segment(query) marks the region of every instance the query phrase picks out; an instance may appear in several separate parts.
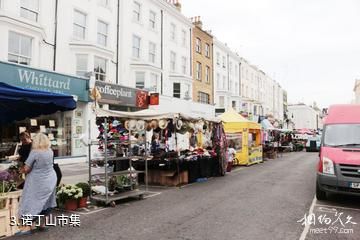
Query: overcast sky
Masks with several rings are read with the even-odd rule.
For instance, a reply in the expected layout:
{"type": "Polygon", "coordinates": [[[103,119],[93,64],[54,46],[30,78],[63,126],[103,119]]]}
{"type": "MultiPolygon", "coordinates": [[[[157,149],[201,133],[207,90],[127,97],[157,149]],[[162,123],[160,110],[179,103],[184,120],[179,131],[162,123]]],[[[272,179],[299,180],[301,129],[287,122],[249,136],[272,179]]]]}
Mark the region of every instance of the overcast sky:
{"type": "Polygon", "coordinates": [[[221,41],[228,44],[231,48],[279,82],[288,93],[288,102],[293,103],[302,102],[309,104],[315,101],[322,107],[337,103],[348,103],[354,98],[353,90],[355,79],[360,79],[360,0],[220,0],[181,0],[183,13],[188,17],[200,16],[203,23],[203,29],[212,30],[213,34],[221,41]]]}

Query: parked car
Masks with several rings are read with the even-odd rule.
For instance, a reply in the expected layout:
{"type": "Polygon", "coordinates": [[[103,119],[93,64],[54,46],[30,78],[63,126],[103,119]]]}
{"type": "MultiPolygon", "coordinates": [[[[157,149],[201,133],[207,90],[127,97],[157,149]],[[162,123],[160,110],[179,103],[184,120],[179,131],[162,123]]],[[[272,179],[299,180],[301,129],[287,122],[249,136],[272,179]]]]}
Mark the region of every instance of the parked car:
{"type": "Polygon", "coordinates": [[[306,148],[306,152],[316,152],[320,151],[321,141],[321,136],[319,135],[315,135],[317,136],[313,136],[309,137],[307,141],[305,146],[306,148]]]}
{"type": "Polygon", "coordinates": [[[316,197],[320,200],[325,200],[327,197],[327,193],[336,193],[354,195],[360,196],[360,105],[334,105],[329,108],[328,113],[325,119],[321,145],[319,156],[320,156],[318,167],[316,189],[316,197]]]}

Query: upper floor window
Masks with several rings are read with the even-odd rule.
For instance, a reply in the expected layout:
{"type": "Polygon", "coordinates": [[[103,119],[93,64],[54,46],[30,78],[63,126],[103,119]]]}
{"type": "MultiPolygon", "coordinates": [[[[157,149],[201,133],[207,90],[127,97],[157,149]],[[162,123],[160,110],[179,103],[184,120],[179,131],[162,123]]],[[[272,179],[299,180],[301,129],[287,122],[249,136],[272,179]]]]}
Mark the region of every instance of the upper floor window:
{"type": "Polygon", "coordinates": [[[174,40],[175,42],[176,38],[176,25],[173,23],[171,23],[170,28],[170,36],[171,40],[174,40]]]}
{"type": "Polygon", "coordinates": [[[216,84],[217,84],[216,88],[218,89],[222,88],[220,86],[220,75],[221,74],[217,73],[216,78],[216,84]]]}
{"type": "Polygon", "coordinates": [[[210,102],[210,95],[206,93],[202,92],[199,91],[198,94],[198,102],[206,104],[209,104],[210,102]]]}
{"type": "Polygon", "coordinates": [[[158,75],[154,73],[152,73],[151,72],[150,77],[151,91],[156,92],[158,92],[158,75]]]}
{"type": "Polygon", "coordinates": [[[206,83],[210,83],[210,67],[208,66],[206,66],[205,73],[205,77],[206,83]]]}
{"type": "Polygon", "coordinates": [[[182,97],[181,96],[181,84],[179,83],[173,83],[173,97],[178,98],[182,97]]]}
{"type": "Polygon", "coordinates": [[[104,22],[99,20],[98,23],[97,41],[97,43],[103,46],[107,46],[108,30],[108,24],[104,22]]]}
{"type": "Polygon", "coordinates": [[[224,96],[219,96],[219,107],[224,107],[225,105],[225,101],[224,96]]]}
{"type": "Polygon", "coordinates": [[[20,13],[21,17],[23,17],[33,21],[38,21],[39,7],[39,0],[21,0],[20,5],[21,3],[20,9],[20,13]]]}
{"type": "Polygon", "coordinates": [[[183,75],[187,74],[187,58],[186,57],[182,57],[182,67],[181,65],[182,69],[182,74],[185,74],[183,75]]]}
{"type": "Polygon", "coordinates": [[[198,38],[196,38],[195,47],[195,49],[197,53],[201,53],[201,40],[198,38]]]}
{"type": "Polygon", "coordinates": [[[186,46],[187,32],[184,30],[182,30],[182,46],[185,47],[186,46]]]}
{"type": "Polygon", "coordinates": [[[176,68],[176,53],[171,51],[170,54],[170,67],[171,71],[175,72],[176,68]]]}
{"type": "Polygon", "coordinates": [[[224,56],[221,58],[223,59],[223,63],[222,64],[223,68],[226,68],[226,57],[224,56]]]}
{"type": "Polygon", "coordinates": [[[98,5],[106,7],[110,6],[109,5],[110,0],[97,0],[98,5]]]}
{"type": "Polygon", "coordinates": [[[141,38],[135,35],[133,35],[133,39],[132,56],[136,58],[140,58],[140,50],[141,38]]]}
{"type": "Polygon", "coordinates": [[[220,65],[220,54],[218,51],[216,54],[216,59],[217,65],[220,65]]]}
{"type": "Polygon", "coordinates": [[[9,62],[13,62],[19,64],[30,65],[32,52],[32,39],[31,37],[20,34],[13,32],[9,32],[8,45],[8,60],[9,62]]]}
{"type": "Polygon", "coordinates": [[[136,81],[136,88],[143,89],[145,88],[145,72],[137,72],[135,73],[136,81]]]}
{"type": "Polygon", "coordinates": [[[135,1],[134,0],[133,9],[133,20],[139,22],[140,22],[141,12],[141,4],[139,2],[135,1]]]}
{"type": "Polygon", "coordinates": [[[85,77],[87,72],[88,72],[88,55],[86,54],[76,54],[76,75],[81,77],[85,77]]]}
{"type": "Polygon", "coordinates": [[[209,58],[210,58],[210,45],[209,44],[205,44],[205,56],[209,58]]]}
{"type": "Polygon", "coordinates": [[[95,57],[94,60],[94,67],[95,79],[97,80],[104,81],[106,80],[107,64],[107,60],[103,58],[99,57],[95,57]]]}
{"type": "Polygon", "coordinates": [[[86,31],[86,14],[83,13],[77,10],[74,11],[74,15],[73,32],[74,36],[80,39],[85,39],[86,31]]]}
{"type": "Polygon", "coordinates": [[[156,27],[156,13],[154,11],[150,11],[149,16],[149,24],[151,29],[155,29],[156,27]]]}
{"type": "Polygon", "coordinates": [[[155,63],[156,57],[156,44],[152,42],[149,42],[149,60],[151,63],[155,63]]]}
{"type": "Polygon", "coordinates": [[[196,79],[201,81],[202,75],[201,77],[202,68],[202,64],[200,62],[196,62],[196,79]]]}

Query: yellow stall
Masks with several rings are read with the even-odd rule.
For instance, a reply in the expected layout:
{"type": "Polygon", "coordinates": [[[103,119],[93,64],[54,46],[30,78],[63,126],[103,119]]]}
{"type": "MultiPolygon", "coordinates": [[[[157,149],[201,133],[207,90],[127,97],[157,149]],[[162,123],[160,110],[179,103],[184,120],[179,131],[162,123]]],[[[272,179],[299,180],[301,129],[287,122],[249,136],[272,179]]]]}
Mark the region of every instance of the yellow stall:
{"type": "Polygon", "coordinates": [[[230,109],[221,115],[219,116],[223,122],[224,128],[229,146],[233,146],[237,153],[235,158],[234,165],[250,165],[261,162],[263,161],[262,156],[261,133],[261,125],[254,122],[248,120],[236,112],[234,109],[230,108],[230,109]]]}

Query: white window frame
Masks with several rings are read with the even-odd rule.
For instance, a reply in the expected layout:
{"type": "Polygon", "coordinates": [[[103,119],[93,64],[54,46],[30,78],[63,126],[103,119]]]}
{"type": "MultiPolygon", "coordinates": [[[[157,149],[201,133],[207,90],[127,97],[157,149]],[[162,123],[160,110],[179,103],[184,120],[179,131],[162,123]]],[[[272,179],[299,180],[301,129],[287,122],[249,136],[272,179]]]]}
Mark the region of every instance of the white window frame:
{"type": "Polygon", "coordinates": [[[141,37],[137,36],[138,35],[133,35],[132,42],[132,57],[135,58],[139,59],[141,54],[141,37]],[[137,43],[138,41],[138,45],[137,43]]]}
{"type": "Polygon", "coordinates": [[[86,39],[87,27],[86,28],[87,22],[87,14],[83,12],[76,9],[74,9],[74,13],[73,26],[73,36],[78,39],[82,39],[82,40],[86,39]],[[77,13],[83,15],[85,18],[85,25],[81,25],[81,23],[79,23],[75,22],[75,14],[77,13]],[[75,29],[76,27],[81,28],[83,32],[83,37],[77,36],[75,33],[75,29]]]}
{"type": "Polygon", "coordinates": [[[149,62],[154,63],[156,62],[156,44],[152,42],[149,42],[149,62]]]}
{"type": "Polygon", "coordinates": [[[170,70],[173,72],[177,71],[176,70],[176,53],[172,51],[170,53],[170,70]]]}
{"type": "Polygon", "coordinates": [[[205,56],[208,58],[210,58],[210,46],[207,42],[205,45],[205,56]]]}
{"type": "Polygon", "coordinates": [[[223,55],[222,60],[223,60],[222,67],[225,68],[226,68],[226,57],[224,56],[223,55]]]}
{"type": "Polygon", "coordinates": [[[18,37],[19,45],[18,53],[14,52],[11,52],[9,48],[10,48],[10,43],[8,46],[8,60],[10,62],[26,65],[31,65],[32,56],[33,50],[33,38],[29,36],[12,31],[9,31],[8,42],[10,39],[10,34],[14,34],[18,37]],[[21,44],[22,42],[22,38],[29,38],[26,40],[30,40],[30,56],[29,56],[22,54],[22,48],[21,44]],[[9,57],[10,55],[18,60],[16,61],[12,60],[12,61],[9,60],[10,59],[9,57]],[[25,59],[27,64],[22,63],[20,59],[22,58],[25,59]]]}
{"type": "Polygon", "coordinates": [[[198,94],[198,102],[201,103],[206,104],[210,104],[210,95],[207,93],[199,91],[198,94]]]}
{"type": "Polygon", "coordinates": [[[170,39],[174,41],[176,41],[176,27],[175,23],[170,23],[170,39]]]}
{"type": "Polygon", "coordinates": [[[225,105],[225,97],[223,96],[219,96],[219,107],[222,107],[222,109],[225,105]]]}
{"type": "Polygon", "coordinates": [[[88,71],[88,54],[77,54],[75,55],[76,59],[76,73],[75,71],[76,76],[85,77],[85,76],[88,71]],[[79,69],[79,57],[85,57],[86,62],[85,65],[86,65],[84,69],[79,69]]]}
{"type": "Polygon", "coordinates": [[[101,20],[98,20],[97,37],[97,43],[102,46],[107,47],[108,43],[108,34],[109,24],[101,20]],[[104,24],[106,27],[106,32],[100,32],[99,29],[99,24],[104,24]],[[99,41],[99,37],[103,37],[105,40],[105,44],[104,44],[99,41]]]}
{"type": "Polygon", "coordinates": [[[183,29],[182,32],[182,46],[185,47],[186,45],[187,38],[187,34],[186,30],[183,29]]]}
{"type": "MultiPolygon", "coordinates": [[[[29,20],[33,21],[38,22],[39,12],[39,0],[20,0],[20,16],[29,20]],[[35,19],[32,18],[27,16],[23,13],[28,13],[33,14],[35,15],[35,19]],[[28,5],[34,5],[32,6],[26,6],[28,5]],[[26,4],[27,2],[29,4],[26,4]],[[25,4],[23,4],[24,2],[25,4]]],[[[1,4],[0,6],[1,8],[1,4]]]]}
{"type": "Polygon", "coordinates": [[[156,17],[157,15],[155,11],[150,10],[149,13],[149,27],[154,30],[156,29],[156,17]]]}
{"type": "MultiPolygon", "coordinates": [[[[94,56],[94,68],[95,80],[104,81],[106,81],[107,77],[107,71],[108,65],[107,67],[108,62],[109,61],[105,58],[97,56],[94,56]],[[105,68],[104,73],[100,72],[100,71],[96,71],[96,68],[100,65],[96,66],[95,64],[97,59],[102,60],[104,60],[105,64],[105,68]],[[97,77],[99,76],[103,76],[103,79],[101,80],[102,79],[97,77]]],[[[98,69],[100,70],[100,68],[98,69]]]]}
{"type": "Polygon", "coordinates": [[[196,52],[201,54],[201,39],[200,38],[196,38],[195,43],[195,48],[196,52]]]}
{"type": "Polygon", "coordinates": [[[205,72],[205,79],[206,83],[210,83],[210,67],[206,65],[205,72]]]}
{"type": "Polygon", "coordinates": [[[220,54],[218,51],[216,54],[216,59],[217,65],[221,66],[220,65],[220,60],[221,62],[220,58],[220,54]]]}
{"type": "Polygon", "coordinates": [[[216,82],[217,84],[217,89],[221,89],[220,84],[220,75],[218,72],[216,76],[217,76],[216,82]]]}
{"type": "Polygon", "coordinates": [[[133,1],[133,21],[137,22],[141,22],[141,3],[140,3],[137,1],[133,1]]]}
{"type": "Polygon", "coordinates": [[[143,71],[136,71],[135,74],[135,87],[139,89],[144,89],[145,87],[145,72],[143,71]],[[142,78],[137,78],[140,76],[142,76],[142,78]],[[140,80],[142,81],[139,81],[140,80]]]}
{"type": "Polygon", "coordinates": [[[175,82],[173,84],[173,97],[177,98],[181,98],[181,83],[175,82]],[[175,83],[178,87],[179,85],[179,91],[176,91],[175,93],[175,83]]]}
{"type": "Polygon", "coordinates": [[[156,92],[158,92],[158,78],[159,78],[158,74],[154,73],[150,73],[150,85],[151,91],[156,92]]]}
{"type": "Polygon", "coordinates": [[[202,63],[198,62],[196,62],[196,80],[197,80],[201,81],[202,79],[202,73],[201,75],[202,71],[202,63]]]}
{"type": "Polygon", "coordinates": [[[226,88],[226,76],[223,76],[222,89],[225,90],[226,88]]]}
{"type": "Polygon", "coordinates": [[[186,75],[187,73],[187,59],[184,55],[182,58],[182,74],[186,75]]]}

